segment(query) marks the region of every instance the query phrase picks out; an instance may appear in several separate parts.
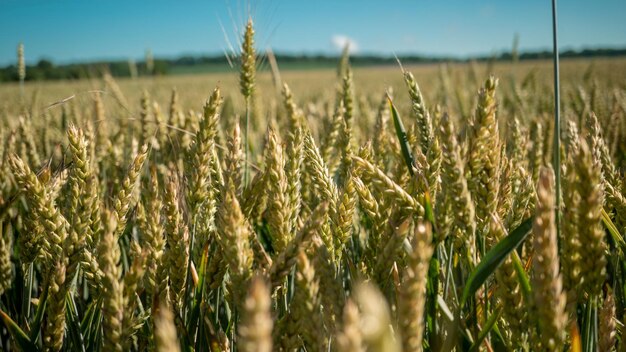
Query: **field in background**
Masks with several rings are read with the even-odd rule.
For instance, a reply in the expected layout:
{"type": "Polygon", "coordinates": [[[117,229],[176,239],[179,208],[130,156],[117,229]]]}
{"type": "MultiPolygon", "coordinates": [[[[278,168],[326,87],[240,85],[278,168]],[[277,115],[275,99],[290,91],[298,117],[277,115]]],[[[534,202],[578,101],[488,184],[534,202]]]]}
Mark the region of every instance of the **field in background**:
{"type": "MultiPolygon", "coordinates": [[[[185,110],[190,109],[199,110],[214,87],[220,86],[227,97],[231,97],[237,105],[241,104],[242,97],[238,92],[238,73],[234,69],[230,72],[203,74],[188,74],[150,78],[140,78],[133,80],[125,78],[117,79],[121,90],[135,109],[139,109],[139,100],[143,90],[147,90],[155,101],[164,106],[168,103],[172,87],[176,88],[180,94],[180,104],[185,110]]],[[[561,77],[564,88],[563,100],[567,100],[568,92],[584,82],[586,76],[603,86],[622,86],[626,84],[626,58],[600,58],[596,59],[570,59],[561,61],[561,77]]],[[[415,75],[425,96],[431,101],[441,93],[443,78],[449,79],[447,84],[453,85],[457,82],[465,83],[474,67],[477,81],[479,85],[488,75],[488,63],[468,64],[456,64],[429,64],[405,67],[415,75]]],[[[25,96],[29,101],[37,91],[40,108],[74,95],[74,100],[81,104],[92,100],[90,91],[103,90],[103,98],[109,107],[114,100],[100,79],[93,80],[40,82],[25,83],[25,96]]],[[[282,80],[290,86],[297,100],[307,101],[321,96],[327,98],[334,95],[337,84],[336,68],[329,69],[289,70],[281,73],[282,80]]],[[[377,100],[388,87],[392,87],[396,95],[406,102],[408,97],[405,90],[401,71],[398,66],[368,67],[354,69],[355,90],[357,95],[377,100]]],[[[501,80],[501,84],[510,84],[512,78],[519,81],[532,76],[542,85],[552,84],[552,63],[548,60],[522,61],[516,64],[496,62],[490,69],[492,73],[501,80]]],[[[0,111],[8,111],[16,107],[15,102],[21,98],[18,83],[0,84],[0,111]]],[[[280,100],[279,89],[275,88],[269,70],[258,73],[258,91],[264,101],[280,100]]],[[[471,94],[465,90],[463,94],[471,94]]]]}
{"type": "MultiPolygon", "coordinates": [[[[101,79],[70,81],[26,82],[24,92],[25,102],[35,117],[46,115],[58,121],[64,113],[76,109],[85,114],[93,114],[94,94],[99,94],[106,108],[107,123],[119,123],[124,119],[137,122],[141,108],[140,100],[144,92],[148,93],[151,100],[159,105],[162,113],[166,116],[173,88],[178,92],[178,104],[182,111],[199,113],[214,88],[219,86],[225,99],[222,122],[225,129],[229,128],[236,115],[243,124],[244,102],[239,90],[238,74],[234,69],[230,72],[115,79],[128,106],[122,106],[109,86],[101,79]]],[[[548,60],[534,60],[515,63],[496,62],[492,65],[485,63],[424,64],[404,67],[414,73],[426,100],[450,113],[453,119],[467,120],[473,114],[476,93],[490,73],[499,79],[504,98],[510,102],[516,99],[514,87],[525,95],[535,95],[550,106],[553,95],[552,84],[552,62],[548,60]]],[[[396,99],[396,104],[403,115],[410,114],[410,102],[400,67],[388,66],[353,68],[353,77],[357,111],[355,130],[358,135],[367,134],[375,122],[375,109],[384,93],[389,90],[396,99]],[[359,108],[367,112],[359,116],[359,108]]],[[[592,84],[599,89],[624,86],[626,79],[626,58],[599,58],[595,59],[566,59],[561,62],[562,98],[565,117],[571,111],[572,103],[578,102],[579,86],[592,84]]],[[[289,70],[280,73],[282,82],[288,84],[294,95],[294,99],[307,113],[308,118],[332,116],[334,101],[341,86],[336,67],[331,69],[289,70]]],[[[256,117],[252,119],[251,146],[262,144],[268,116],[274,116],[282,110],[281,88],[276,86],[270,70],[265,70],[257,73],[256,90],[253,106],[256,117]]],[[[20,91],[18,83],[0,84],[0,114],[20,114],[20,91]]],[[[520,116],[524,112],[517,110],[507,117],[536,118],[539,116],[520,116]]],[[[318,133],[319,121],[310,121],[313,133],[318,133]]],[[[500,124],[507,129],[507,121],[500,119],[500,124]]],[[[62,134],[61,129],[51,132],[62,134]]],[[[42,118],[34,123],[43,123],[42,118]]],[[[257,159],[262,155],[254,153],[257,159]]],[[[544,112],[552,112],[547,107],[544,112]]]]}

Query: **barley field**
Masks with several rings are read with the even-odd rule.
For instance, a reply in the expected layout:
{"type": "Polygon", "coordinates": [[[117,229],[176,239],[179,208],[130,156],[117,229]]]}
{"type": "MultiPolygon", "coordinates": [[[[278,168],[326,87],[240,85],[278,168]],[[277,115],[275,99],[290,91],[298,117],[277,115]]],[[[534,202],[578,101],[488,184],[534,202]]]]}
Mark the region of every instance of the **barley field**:
{"type": "Polygon", "coordinates": [[[555,131],[551,61],[533,61],[351,68],[347,55],[338,61],[336,70],[302,71],[258,70],[251,26],[247,26],[238,68],[229,73],[116,80],[106,73],[91,80],[0,85],[0,230],[0,347],[8,351],[501,351],[626,351],[626,241],[626,58],[562,61],[561,130],[555,131]]]}

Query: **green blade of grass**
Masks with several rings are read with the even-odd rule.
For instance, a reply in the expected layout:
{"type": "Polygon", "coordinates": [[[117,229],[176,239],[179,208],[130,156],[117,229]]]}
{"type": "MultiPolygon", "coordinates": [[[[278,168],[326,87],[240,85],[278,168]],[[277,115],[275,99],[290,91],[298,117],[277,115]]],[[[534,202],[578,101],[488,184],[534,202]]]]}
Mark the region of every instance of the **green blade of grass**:
{"type": "Polygon", "coordinates": [[[18,326],[16,322],[11,319],[4,311],[0,310],[0,318],[13,338],[16,344],[20,350],[25,351],[36,351],[38,350],[27,334],[18,326]]]}
{"type": "Polygon", "coordinates": [[[526,272],[517,252],[513,251],[511,254],[511,256],[515,270],[517,274],[518,280],[524,295],[526,298],[530,298],[531,290],[530,281],[527,273],[526,272]]]}
{"type": "Polygon", "coordinates": [[[602,211],[602,220],[605,226],[611,235],[616,244],[618,244],[619,248],[621,249],[622,253],[626,253],[626,243],[623,237],[619,232],[617,228],[612,221],[609,216],[603,208],[602,211]]]}
{"type": "Polygon", "coordinates": [[[36,342],[40,333],[43,317],[47,303],[48,291],[46,286],[39,298],[39,303],[35,315],[34,319],[30,327],[30,340],[34,343],[36,342]]]}
{"type": "Polygon", "coordinates": [[[505,350],[504,341],[505,341],[500,330],[496,320],[496,323],[493,328],[491,332],[493,333],[491,342],[493,350],[500,351],[505,350]],[[496,343],[500,343],[500,349],[496,344],[496,343]]]}
{"type": "Polygon", "coordinates": [[[101,307],[102,302],[100,298],[99,300],[92,302],[86,312],[81,325],[82,334],[85,340],[86,350],[93,350],[99,345],[101,334],[101,316],[102,312],[101,307]]]}
{"type": "Polygon", "coordinates": [[[441,313],[442,311],[442,316],[447,319],[449,323],[451,323],[455,321],[454,316],[451,310],[441,295],[437,295],[437,303],[440,308],[441,313]]]}
{"type": "Polygon", "coordinates": [[[89,330],[88,328],[93,320],[96,308],[94,303],[93,303],[88,306],[88,307],[84,313],[83,318],[81,322],[81,328],[83,336],[87,338],[87,342],[89,338],[89,330]]]}
{"type": "Polygon", "coordinates": [[[436,232],[435,225],[436,225],[434,212],[431,199],[430,194],[427,190],[424,194],[424,204],[423,204],[425,212],[424,216],[426,220],[430,222],[432,226],[433,236],[436,232]]]}
{"type": "Polygon", "coordinates": [[[208,242],[204,247],[199,271],[198,276],[198,283],[196,287],[188,320],[188,324],[187,324],[189,333],[194,337],[199,324],[200,315],[200,305],[202,304],[204,295],[204,283],[206,267],[208,262],[208,242]]]}
{"type": "Polygon", "coordinates": [[[31,297],[34,281],[34,263],[30,263],[28,267],[27,272],[26,279],[27,277],[27,282],[23,296],[23,318],[29,321],[31,313],[31,297]]]}
{"type": "Polygon", "coordinates": [[[387,96],[394,123],[395,130],[401,147],[402,154],[410,174],[413,175],[413,169],[414,161],[405,128],[399,115],[397,110],[394,105],[390,96],[387,96]]]}
{"type": "Polygon", "coordinates": [[[205,288],[204,282],[205,280],[205,274],[208,263],[208,259],[209,255],[208,256],[209,247],[208,249],[208,242],[203,249],[203,253],[200,264],[200,269],[198,273],[198,283],[196,287],[196,293],[194,297],[194,304],[198,304],[198,301],[201,301],[205,288]]]}
{"type": "Polygon", "coordinates": [[[476,340],[472,346],[469,351],[471,352],[478,351],[481,345],[491,330],[495,327],[496,323],[500,316],[502,311],[502,307],[498,307],[489,318],[480,332],[476,340]]]}
{"type": "Polygon", "coordinates": [[[582,330],[583,352],[591,352],[596,350],[597,326],[597,312],[596,299],[597,298],[593,297],[588,300],[586,304],[585,311],[582,317],[582,330]]]}
{"type": "Polygon", "coordinates": [[[533,218],[529,218],[523,222],[507,236],[501,240],[489,251],[470,275],[466,283],[461,300],[462,307],[467,301],[476,291],[495,271],[510,253],[518,247],[527,237],[531,230],[533,218]]]}
{"type": "Polygon", "coordinates": [[[85,352],[85,347],[84,340],[82,334],[79,320],[78,313],[74,299],[69,291],[66,296],[66,322],[67,332],[71,340],[72,346],[73,346],[72,350],[76,351],[80,351],[85,352]]]}

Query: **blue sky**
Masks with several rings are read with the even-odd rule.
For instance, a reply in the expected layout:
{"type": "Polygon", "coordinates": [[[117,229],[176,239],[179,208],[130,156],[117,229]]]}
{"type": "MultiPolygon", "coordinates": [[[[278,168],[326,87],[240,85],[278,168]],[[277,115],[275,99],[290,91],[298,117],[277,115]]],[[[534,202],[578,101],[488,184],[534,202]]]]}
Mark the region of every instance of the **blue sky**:
{"type": "MultiPolygon", "coordinates": [[[[141,59],[149,47],[156,57],[175,57],[182,54],[219,54],[229,49],[228,41],[236,45],[240,28],[250,12],[255,20],[259,48],[270,46],[277,52],[308,53],[334,53],[341,42],[351,40],[359,53],[408,53],[465,56],[509,50],[515,33],[519,33],[521,50],[549,49],[551,45],[550,0],[501,1],[451,0],[398,0],[394,1],[352,0],[189,0],[185,1],[99,0],[0,0],[0,66],[14,62],[17,42],[24,41],[27,61],[31,63],[43,57],[59,62],[86,61],[98,59],[141,59]]],[[[561,47],[579,49],[585,47],[626,47],[626,0],[561,0],[559,4],[559,26],[561,47]]]]}

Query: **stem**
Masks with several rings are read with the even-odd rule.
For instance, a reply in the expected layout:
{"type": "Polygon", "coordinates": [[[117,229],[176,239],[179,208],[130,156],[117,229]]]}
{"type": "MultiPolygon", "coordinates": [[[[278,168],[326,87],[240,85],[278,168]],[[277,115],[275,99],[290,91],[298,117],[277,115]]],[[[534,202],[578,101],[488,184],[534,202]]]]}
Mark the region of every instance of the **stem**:
{"type": "Polygon", "coordinates": [[[590,343],[591,343],[589,351],[596,351],[598,348],[598,301],[599,297],[595,295],[592,299],[592,305],[591,326],[591,339],[590,343]]]}
{"type": "Polygon", "coordinates": [[[454,252],[454,244],[452,243],[450,247],[450,250],[448,255],[446,259],[447,260],[446,267],[446,279],[444,284],[443,295],[444,293],[444,298],[447,297],[449,285],[452,278],[452,264],[454,252]]]}
{"type": "MultiPolygon", "coordinates": [[[[186,277],[183,300],[183,311],[188,312],[188,308],[191,304],[191,292],[195,293],[193,290],[193,285],[191,273],[192,267],[191,268],[192,262],[193,252],[195,244],[195,240],[197,219],[197,209],[194,209],[194,214],[192,227],[190,239],[188,249],[189,256],[187,264],[187,268],[186,277]],[[189,289],[191,285],[191,290],[189,289]]],[[[186,317],[184,315],[183,320],[187,321],[186,317]]]]}
{"type": "Polygon", "coordinates": [[[244,165],[245,163],[244,170],[244,186],[248,186],[249,180],[249,129],[250,109],[251,101],[250,97],[245,97],[245,121],[244,138],[245,160],[244,165]]]}
{"type": "MultiPolygon", "coordinates": [[[[483,298],[484,301],[483,306],[483,317],[485,322],[488,321],[489,299],[489,289],[488,284],[486,279],[485,282],[483,286],[484,293],[483,298]]],[[[482,235],[484,236],[481,236],[480,248],[481,252],[481,260],[485,257],[486,249],[486,236],[482,235]]],[[[487,340],[489,340],[489,338],[487,335],[487,340]]]]}
{"type": "Polygon", "coordinates": [[[20,94],[20,98],[23,104],[25,103],[25,99],[24,84],[24,79],[20,78],[19,83],[20,94]]]}
{"type": "Polygon", "coordinates": [[[555,174],[556,205],[555,217],[557,232],[557,238],[560,238],[560,217],[561,195],[560,191],[561,185],[560,152],[560,89],[559,66],[558,33],[557,35],[557,0],[552,0],[552,13],[553,35],[553,55],[554,77],[554,131],[553,154],[553,166],[555,174]]]}
{"type": "Polygon", "coordinates": [[[586,303],[583,328],[583,352],[590,352],[594,351],[594,324],[595,312],[594,314],[595,297],[591,297],[586,303]]]}
{"type": "Polygon", "coordinates": [[[431,329],[429,335],[429,344],[432,350],[436,352],[439,348],[438,330],[437,321],[437,297],[439,290],[439,262],[441,246],[438,246],[434,252],[429,265],[429,280],[431,287],[427,292],[428,296],[427,300],[428,304],[428,314],[431,318],[431,329]]]}

